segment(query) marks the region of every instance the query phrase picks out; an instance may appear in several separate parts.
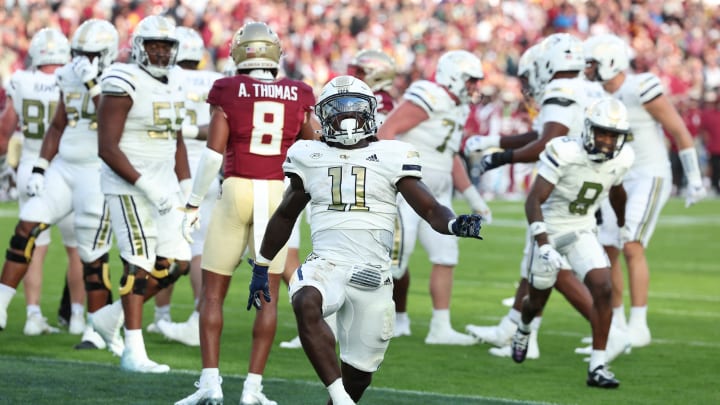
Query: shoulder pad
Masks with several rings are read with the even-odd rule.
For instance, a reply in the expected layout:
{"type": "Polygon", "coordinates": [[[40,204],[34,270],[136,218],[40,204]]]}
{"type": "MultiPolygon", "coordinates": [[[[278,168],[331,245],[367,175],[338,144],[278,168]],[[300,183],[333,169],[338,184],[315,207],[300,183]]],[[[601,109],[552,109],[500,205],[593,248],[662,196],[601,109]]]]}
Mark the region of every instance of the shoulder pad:
{"type": "Polygon", "coordinates": [[[585,151],[578,138],[573,138],[564,136],[550,140],[546,145],[545,149],[541,154],[540,159],[556,168],[558,168],[570,164],[580,162],[585,158],[585,151]]]}
{"type": "Polygon", "coordinates": [[[137,66],[127,64],[115,63],[103,72],[101,79],[101,84],[103,93],[108,94],[117,94],[128,95],[134,98],[137,86],[139,69],[137,66]]]}
{"type": "Polygon", "coordinates": [[[648,103],[664,93],[664,88],[659,78],[655,74],[647,72],[637,75],[636,79],[637,87],[637,94],[642,104],[648,103]]]}
{"type": "Polygon", "coordinates": [[[424,109],[428,114],[439,111],[445,110],[449,108],[452,101],[444,88],[433,82],[421,80],[412,83],[404,93],[403,98],[410,101],[424,109]]]}
{"type": "Polygon", "coordinates": [[[577,102],[580,96],[578,87],[579,81],[572,79],[555,79],[546,85],[543,92],[541,103],[541,105],[550,104],[557,104],[563,106],[568,106],[577,102]]]}

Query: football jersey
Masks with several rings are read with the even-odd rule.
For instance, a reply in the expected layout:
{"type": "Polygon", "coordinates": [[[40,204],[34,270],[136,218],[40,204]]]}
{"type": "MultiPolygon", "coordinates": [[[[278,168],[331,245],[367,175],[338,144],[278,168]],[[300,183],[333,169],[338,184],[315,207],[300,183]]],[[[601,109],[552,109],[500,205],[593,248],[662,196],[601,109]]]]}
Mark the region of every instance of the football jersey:
{"type": "Polygon", "coordinates": [[[67,119],[67,124],[60,141],[58,153],[65,161],[72,163],[94,163],[99,162],[98,152],[96,108],[94,103],[82,81],[75,73],[71,64],[67,64],[56,71],[57,79],[65,107],[67,119]]]}
{"type": "Polygon", "coordinates": [[[404,94],[403,98],[419,106],[428,114],[429,118],[403,134],[398,134],[397,139],[410,143],[419,151],[424,167],[450,173],[452,169],[453,157],[459,150],[463,135],[464,125],[470,112],[470,106],[462,104],[458,106],[445,89],[438,84],[430,81],[420,80],[411,84],[404,94]]]}
{"type": "Polygon", "coordinates": [[[662,84],[657,76],[651,73],[635,74],[628,73],[622,86],[612,95],[624,103],[628,112],[628,120],[630,124],[631,135],[628,139],[628,144],[633,148],[636,158],[630,174],[657,176],[670,176],[670,163],[663,133],[661,126],[647,111],[644,107],[645,104],[662,95],[664,91],[662,84]]]}
{"type": "Polygon", "coordinates": [[[421,167],[419,153],[409,144],[393,140],[371,142],[368,146],[356,149],[343,149],[329,146],[323,142],[302,140],[290,147],[283,168],[285,172],[295,174],[302,180],[305,190],[312,198],[306,210],[310,218],[313,251],[329,260],[338,255],[345,257],[354,254],[357,263],[379,262],[383,265],[389,265],[392,240],[397,212],[397,183],[401,178],[409,176],[421,178],[421,167]],[[354,242],[341,244],[347,234],[353,234],[354,242]],[[368,253],[374,256],[374,261],[367,258],[368,253]],[[382,246],[370,252],[378,243],[382,246]],[[367,235],[384,235],[384,237],[373,237],[367,235]]]}
{"type": "Polygon", "coordinates": [[[590,160],[581,139],[564,136],[551,140],[541,154],[537,167],[539,175],[556,186],[541,207],[549,235],[572,231],[593,229],[596,223],[595,214],[602,200],[606,198],[611,187],[620,183],[632,164],[634,156],[632,149],[625,146],[615,158],[602,162],[595,162],[590,160]]]}
{"type": "Polygon", "coordinates": [[[273,81],[262,81],[247,75],[237,75],[219,79],[214,83],[206,101],[211,105],[221,107],[227,116],[230,132],[225,152],[224,175],[254,179],[277,180],[284,180],[282,165],[289,147],[296,141],[307,114],[315,104],[312,88],[303,82],[286,78],[273,81]]]}
{"type": "Polygon", "coordinates": [[[575,78],[563,78],[551,80],[545,87],[541,99],[541,105],[537,123],[541,131],[546,122],[555,122],[563,125],[568,128],[567,136],[580,137],[584,126],[585,109],[606,94],[597,83],[590,82],[580,77],[575,78]]]}
{"type": "MultiPolygon", "coordinates": [[[[182,89],[185,96],[184,106],[186,115],[184,119],[184,124],[189,125],[201,126],[209,124],[210,120],[209,106],[206,102],[209,92],[215,80],[224,77],[221,73],[205,70],[187,70],[177,67],[178,73],[182,78],[182,89]]],[[[192,162],[198,161],[202,152],[206,145],[206,141],[195,139],[184,138],[187,150],[188,160],[192,162]]],[[[192,166],[191,170],[196,170],[192,166]]]]}
{"type": "MultiPolygon", "coordinates": [[[[181,85],[182,78],[177,75],[177,69],[170,69],[166,84],[155,78],[136,65],[116,63],[104,72],[101,81],[103,94],[126,95],[132,98],[133,103],[128,113],[119,146],[137,171],[151,179],[152,184],[167,186],[167,192],[175,192],[179,191],[177,178],[174,173],[176,145],[176,135],[181,126],[184,115],[184,96],[181,85]]],[[[102,170],[102,187],[105,194],[136,194],[140,192],[103,163],[102,170]]]]}
{"type": "Polygon", "coordinates": [[[60,95],[55,74],[49,74],[36,70],[19,70],[12,75],[6,89],[7,96],[11,98],[15,112],[18,116],[20,128],[24,137],[23,142],[21,160],[32,163],[38,158],[43,138],[55,113],[60,95]]]}

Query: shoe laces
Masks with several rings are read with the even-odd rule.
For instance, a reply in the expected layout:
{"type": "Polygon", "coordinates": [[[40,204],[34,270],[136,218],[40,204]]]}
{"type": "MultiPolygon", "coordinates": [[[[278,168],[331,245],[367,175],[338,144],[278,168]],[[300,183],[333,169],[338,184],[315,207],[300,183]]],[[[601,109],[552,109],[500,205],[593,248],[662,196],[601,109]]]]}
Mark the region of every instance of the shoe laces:
{"type": "Polygon", "coordinates": [[[513,344],[514,348],[522,350],[526,350],[528,348],[530,336],[530,332],[526,333],[518,329],[518,330],[513,336],[513,344]]]}
{"type": "Polygon", "coordinates": [[[601,365],[596,368],[592,373],[601,377],[605,379],[614,379],[615,377],[614,373],[611,372],[607,366],[603,365],[601,365]]]}

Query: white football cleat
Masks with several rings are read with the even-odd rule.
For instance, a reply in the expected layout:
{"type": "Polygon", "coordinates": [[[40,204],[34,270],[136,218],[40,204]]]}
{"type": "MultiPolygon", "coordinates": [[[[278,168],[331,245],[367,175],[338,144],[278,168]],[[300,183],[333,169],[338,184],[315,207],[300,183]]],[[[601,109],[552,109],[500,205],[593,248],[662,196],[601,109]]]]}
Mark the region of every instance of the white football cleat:
{"type": "Polygon", "coordinates": [[[511,308],[512,307],[513,307],[515,301],[515,297],[510,297],[503,299],[501,302],[503,306],[511,308]]]}
{"type": "Polygon", "coordinates": [[[58,328],[51,326],[47,323],[47,319],[39,313],[34,313],[29,315],[26,321],[23,331],[24,335],[31,336],[38,336],[44,334],[50,334],[59,333],[60,331],[58,328]]]}
{"type": "Polygon", "coordinates": [[[441,345],[455,345],[466,346],[478,344],[478,339],[472,336],[458,332],[450,328],[432,328],[432,325],[425,341],[426,344],[441,345]]]}
{"type": "Polygon", "coordinates": [[[75,345],[75,349],[81,350],[82,349],[105,349],[107,346],[105,342],[101,336],[93,329],[91,325],[87,324],[81,338],[81,342],[79,344],[75,345]]]}
{"type": "MultiPolygon", "coordinates": [[[[529,340],[527,353],[525,359],[538,359],[540,356],[538,341],[538,330],[532,330],[530,336],[529,340]]],[[[498,357],[511,357],[512,353],[511,346],[512,345],[508,344],[502,347],[496,347],[490,348],[488,352],[492,355],[498,357]]]]}
{"type": "Polygon", "coordinates": [[[407,313],[399,314],[396,313],[394,331],[394,337],[407,336],[411,336],[410,321],[409,317],[407,313]]]}
{"type": "Polygon", "coordinates": [[[195,387],[199,389],[194,393],[179,401],[175,402],[175,405],[197,405],[201,404],[208,405],[223,405],[223,393],[221,388],[222,378],[219,376],[216,384],[201,385],[199,381],[195,382],[195,387]]]}
{"type": "Polygon", "coordinates": [[[478,339],[481,342],[488,343],[499,348],[510,345],[513,336],[518,326],[506,316],[501,321],[499,325],[495,326],[488,326],[466,325],[466,332],[478,339]]]}
{"type": "Polygon", "coordinates": [[[276,401],[269,400],[262,392],[263,385],[248,384],[246,380],[244,385],[242,394],[241,396],[240,405],[277,405],[276,401]]]}
{"type": "Polygon", "coordinates": [[[137,355],[133,355],[130,350],[124,350],[121,357],[120,368],[125,371],[143,373],[165,373],[169,372],[170,368],[168,365],[156,363],[145,356],[137,355]]]}
{"type": "Polygon", "coordinates": [[[186,345],[195,347],[200,345],[199,326],[199,319],[195,312],[194,312],[186,322],[179,323],[169,322],[162,319],[156,322],[156,324],[161,333],[167,338],[171,340],[177,341],[186,345]]]}
{"type": "Polygon", "coordinates": [[[581,343],[584,344],[588,345],[592,344],[592,340],[593,342],[592,336],[586,336],[581,339],[581,343]]]}
{"type": "Polygon", "coordinates": [[[70,334],[77,335],[83,334],[86,326],[85,317],[84,313],[71,314],[70,323],[69,321],[68,331],[70,334]]]}
{"type": "Polygon", "coordinates": [[[0,331],[5,329],[5,328],[7,324],[7,309],[0,306],[0,331]]]}
{"type": "Polygon", "coordinates": [[[282,348],[289,349],[297,349],[302,348],[302,344],[300,340],[299,336],[295,336],[294,338],[288,341],[284,341],[280,342],[279,346],[282,348]]]}
{"type": "Polygon", "coordinates": [[[115,355],[121,357],[123,356],[125,347],[123,338],[120,334],[120,330],[124,322],[124,314],[119,300],[110,305],[107,305],[96,311],[92,315],[90,323],[94,330],[102,337],[106,344],[108,349],[115,355]]]}
{"type": "Polygon", "coordinates": [[[647,325],[634,325],[631,321],[628,327],[629,337],[632,347],[638,348],[648,346],[651,342],[651,334],[649,329],[647,325]]]}

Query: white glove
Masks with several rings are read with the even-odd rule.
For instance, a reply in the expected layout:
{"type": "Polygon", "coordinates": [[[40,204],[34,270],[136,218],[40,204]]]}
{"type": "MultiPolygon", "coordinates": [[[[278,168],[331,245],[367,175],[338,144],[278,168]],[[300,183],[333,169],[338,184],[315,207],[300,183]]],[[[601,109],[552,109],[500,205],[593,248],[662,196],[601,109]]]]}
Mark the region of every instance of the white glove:
{"type": "Polygon", "coordinates": [[[191,235],[196,230],[200,229],[200,215],[198,207],[186,207],[181,209],[185,212],[184,213],[182,224],[182,232],[183,236],[188,243],[192,244],[194,241],[191,235]]]}
{"type": "Polygon", "coordinates": [[[482,151],[491,148],[495,148],[499,147],[500,137],[497,135],[489,135],[487,136],[475,135],[470,137],[466,140],[464,150],[464,154],[469,154],[469,153],[482,151]]]}
{"type": "Polygon", "coordinates": [[[557,275],[563,264],[562,256],[549,244],[544,244],[538,248],[537,254],[539,261],[538,266],[533,266],[530,275],[530,282],[533,287],[540,290],[548,289],[553,287],[557,279],[557,275]]]}
{"type": "Polygon", "coordinates": [[[685,207],[687,208],[705,198],[707,194],[707,191],[701,182],[694,184],[688,184],[685,194],[685,207]]]}
{"type": "Polygon", "coordinates": [[[45,186],[44,181],[44,174],[37,172],[32,172],[28,180],[26,187],[26,194],[30,197],[39,196],[43,194],[45,186]]]}
{"type": "Polygon", "coordinates": [[[140,176],[135,183],[136,187],[145,194],[145,195],[156,207],[160,215],[164,215],[168,213],[172,207],[170,197],[167,193],[163,192],[162,188],[152,184],[150,180],[147,180],[145,176],[140,176]]]}
{"type": "Polygon", "coordinates": [[[27,183],[26,188],[26,193],[29,197],[38,196],[42,195],[44,191],[45,187],[45,183],[44,174],[49,165],[49,161],[41,157],[39,157],[32,169],[32,171],[27,183]]]}
{"type": "Polygon", "coordinates": [[[470,186],[464,191],[462,193],[465,199],[466,199],[474,213],[478,214],[482,216],[484,225],[488,225],[492,223],[492,213],[489,207],[485,201],[474,186],[470,186]]]}
{"type": "Polygon", "coordinates": [[[87,83],[98,77],[99,71],[99,58],[95,57],[92,62],[85,56],[75,56],[71,62],[73,71],[87,87],[87,83]]]}
{"type": "Polygon", "coordinates": [[[194,139],[198,136],[199,132],[199,128],[197,125],[187,124],[183,124],[181,128],[181,131],[184,139],[194,139]]]}

